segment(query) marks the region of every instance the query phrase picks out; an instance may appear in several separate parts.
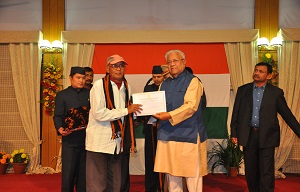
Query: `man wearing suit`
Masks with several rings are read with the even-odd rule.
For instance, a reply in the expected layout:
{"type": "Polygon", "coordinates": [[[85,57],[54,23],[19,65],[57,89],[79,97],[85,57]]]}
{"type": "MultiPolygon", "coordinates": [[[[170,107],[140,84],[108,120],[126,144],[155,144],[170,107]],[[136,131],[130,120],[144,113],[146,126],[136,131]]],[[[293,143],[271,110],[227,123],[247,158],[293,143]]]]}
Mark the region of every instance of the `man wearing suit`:
{"type": "Polygon", "coordinates": [[[283,90],[266,82],[271,78],[272,66],[267,63],[262,62],[257,64],[256,65],[253,74],[253,82],[244,85],[238,88],[233,110],[231,124],[231,135],[233,142],[238,143],[243,147],[245,167],[245,171],[247,183],[250,192],[269,192],[274,191],[274,185],[275,181],[274,172],[274,159],[275,147],[278,147],[280,142],[280,130],[277,113],[279,113],[296,135],[300,138],[300,125],[290,110],[285,100],[283,90]]]}

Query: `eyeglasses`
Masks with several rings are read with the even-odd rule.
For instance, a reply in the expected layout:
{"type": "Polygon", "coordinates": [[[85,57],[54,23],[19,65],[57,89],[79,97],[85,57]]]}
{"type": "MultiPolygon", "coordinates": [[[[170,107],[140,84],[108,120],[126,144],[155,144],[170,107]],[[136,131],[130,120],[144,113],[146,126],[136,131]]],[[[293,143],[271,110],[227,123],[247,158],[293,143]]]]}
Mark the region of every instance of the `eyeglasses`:
{"type": "Polygon", "coordinates": [[[173,63],[178,64],[181,60],[185,60],[183,59],[175,59],[167,61],[167,64],[170,65],[173,63]]]}
{"type": "Polygon", "coordinates": [[[110,67],[117,69],[118,68],[124,69],[126,66],[126,64],[124,63],[117,63],[115,64],[110,64],[110,67]]]}

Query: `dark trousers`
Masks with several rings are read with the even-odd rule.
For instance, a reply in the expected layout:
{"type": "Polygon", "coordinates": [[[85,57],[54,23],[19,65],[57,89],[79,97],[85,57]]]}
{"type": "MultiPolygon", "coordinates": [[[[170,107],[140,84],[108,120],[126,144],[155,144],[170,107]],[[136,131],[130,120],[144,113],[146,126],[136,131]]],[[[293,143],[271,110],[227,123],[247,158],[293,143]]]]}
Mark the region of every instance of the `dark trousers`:
{"type": "Polygon", "coordinates": [[[77,192],[85,192],[86,190],[86,153],[85,146],[75,147],[73,147],[67,146],[63,144],[62,147],[62,192],[73,192],[75,187],[77,192]]]}
{"type": "Polygon", "coordinates": [[[145,184],[145,188],[146,192],[155,192],[159,190],[160,188],[160,181],[159,174],[158,172],[154,172],[154,165],[156,152],[157,142],[157,127],[147,124],[145,124],[144,132],[145,136],[145,184]]]}
{"type": "Polygon", "coordinates": [[[88,192],[120,192],[121,184],[121,167],[122,155],[119,154],[117,155],[87,151],[86,170],[86,181],[87,187],[86,187],[88,192]]]}
{"type": "Polygon", "coordinates": [[[130,188],[130,178],[129,165],[130,157],[130,153],[122,153],[122,158],[121,173],[122,177],[121,182],[121,192],[129,192],[130,188]]]}
{"type": "Polygon", "coordinates": [[[275,179],[274,172],[275,167],[274,162],[274,158],[275,148],[260,148],[259,141],[259,131],[257,132],[251,131],[248,142],[246,147],[243,148],[245,167],[245,171],[248,188],[250,192],[274,192],[275,179]]]}

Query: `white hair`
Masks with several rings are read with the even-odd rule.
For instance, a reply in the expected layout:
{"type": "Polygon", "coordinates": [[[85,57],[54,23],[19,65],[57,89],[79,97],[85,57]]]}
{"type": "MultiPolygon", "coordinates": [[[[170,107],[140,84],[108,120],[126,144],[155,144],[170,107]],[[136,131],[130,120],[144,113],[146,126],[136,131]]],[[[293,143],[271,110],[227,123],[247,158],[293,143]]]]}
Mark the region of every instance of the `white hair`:
{"type": "Polygon", "coordinates": [[[181,55],[182,59],[186,60],[185,59],[185,55],[182,51],[178,50],[172,50],[168,51],[165,55],[166,62],[168,59],[168,55],[171,53],[179,53],[181,55]]]}

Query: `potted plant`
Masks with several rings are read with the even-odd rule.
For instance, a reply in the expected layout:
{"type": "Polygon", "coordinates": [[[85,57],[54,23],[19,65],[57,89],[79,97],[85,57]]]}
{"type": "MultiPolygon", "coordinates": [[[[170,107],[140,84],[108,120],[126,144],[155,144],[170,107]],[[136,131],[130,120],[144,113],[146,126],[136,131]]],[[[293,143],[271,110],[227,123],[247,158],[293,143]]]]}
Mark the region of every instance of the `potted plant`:
{"type": "Polygon", "coordinates": [[[5,153],[6,152],[1,151],[3,152],[0,152],[0,174],[4,174],[6,173],[6,169],[7,169],[10,157],[10,155],[5,153]]]}
{"type": "Polygon", "coordinates": [[[25,170],[27,166],[29,161],[28,154],[25,153],[24,149],[19,149],[21,150],[14,150],[12,154],[11,153],[10,163],[12,163],[12,167],[13,167],[15,173],[17,174],[21,174],[25,173],[25,170]]]}
{"type": "Polygon", "coordinates": [[[214,173],[214,169],[218,167],[219,166],[224,166],[227,172],[227,176],[236,176],[238,172],[238,170],[240,166],[243,161],[243,153],[238,144],[232,142],[231,138],[228,136],[227,138],[223,140],[222,145],[218,142],[215,143],[217,144],[213,146],[212,150],[208,152],[209,160],[208,162],[212,162],[211,171],[213,173],[214,173]]]}

